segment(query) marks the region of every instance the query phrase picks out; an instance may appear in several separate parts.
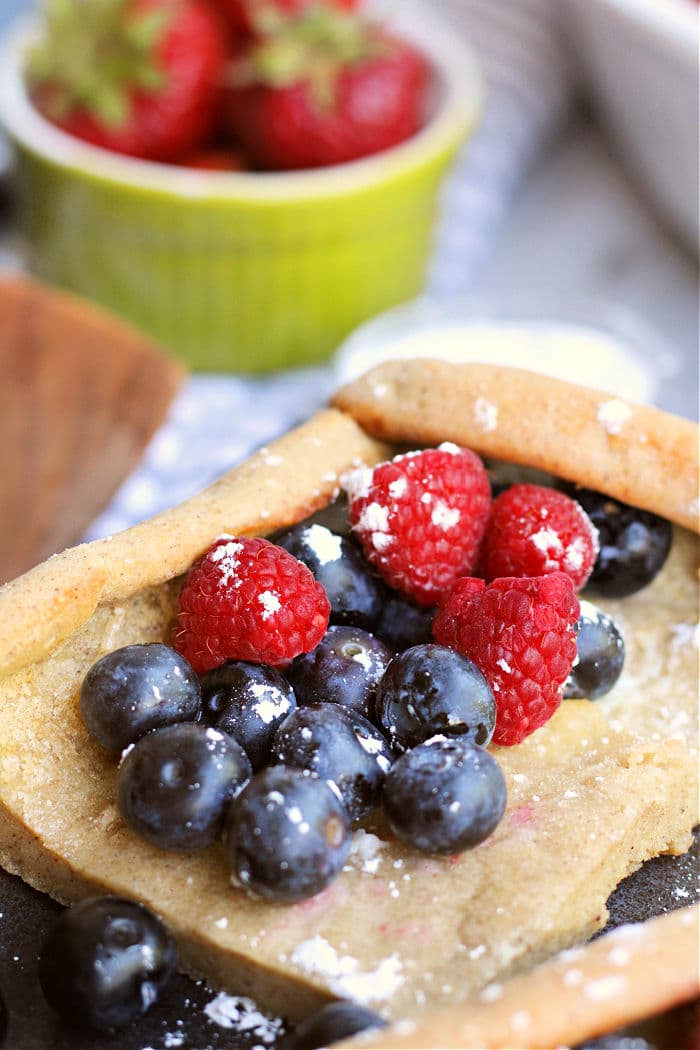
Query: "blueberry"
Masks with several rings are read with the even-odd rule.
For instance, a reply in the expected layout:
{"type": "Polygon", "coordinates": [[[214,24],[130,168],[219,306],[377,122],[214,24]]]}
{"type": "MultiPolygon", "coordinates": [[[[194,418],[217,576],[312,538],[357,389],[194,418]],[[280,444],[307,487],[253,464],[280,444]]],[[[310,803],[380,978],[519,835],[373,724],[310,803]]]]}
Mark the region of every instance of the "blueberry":
{"type": "Polygon", "coordinates": [[[368,1029],[385,1027],[386,1023],[381,1017],[372,1011],[356,1003],[348,1001],[337,1001],[329,1003],[299,1024],[291,1035],[284,1041],[280,1050],[317,1050],[368,1029]]]}
{"type": "Polygon", "coordinates": [[[221,828],[227,806],[250,778],[252,770],[245,752],[236,741],[217,730],[200,724],[184,723],[153,731],[136,743],[126,754],[119,768],[117,789],[118,807],[125,822],[145,840],[163,849],[188,851],[209,845],[215,841],[221,828]]]}
{"type": "Polygon", "coordinates": [[[298,703],[304,705],[323,701],[336,704],[370,718],[374,710],[374,701],[377,687],[393,655],[391,650],[381,641],[360,628],[347,626],[332,626],[315,649],[296,658],[287,670],[286,674],[293,687],[298,703]]]}
{"type": "Polygon", "coordinates": [[[201,698],[198,678],[189,663],[173,649],[163,644],[151,643],[126,646],[110,653],[96,662],[87,673],[81,688],[80,705],[82,717],[90,733],[106,748],[114,753],[119,753],[150,730],[174,723],[195,720],[200,710],[201,698]]]}
{"type": "Polygon", "coordinates": [[[504,776],[497,762],[487,751],[463,739],[455,740],[436,740],[416,747],[399,758],[386,776],[383,795],[385,811],[389,825],[400,840],[418,850],[431,853],[451,854],[476,846],[490,835],[500,821],[506,805],[506,786],[504,776]]]}
{"type": "Polygon", "coordinates": [[[203,675],[201,679],[204,721],[233,737],[245,750],[255,771],[268,763],[273,736],[278,726],[297,705],[292,687],[280,672],[270,667],[240,661],[230,662],[203,675]]]}
{"type": "Polygon", "coordinates": [[[432,638],[432,626],[435,614],[435,608],[419,607],[387,588],[381,611],[373,632],[394,651],[399,652],[413,646],[430,642],[432,638]]]}
{"type": "Polygon", "coordinates": [[[352,529],[349,517],[349,506],[346,492],[341,492],[337,498],[305,519],[301,524],[308,525],[319,524],[327,528],[332,532],[347,537],[352,538],[352,529]]]}
{"type": "Polygon", "coordinates": [[[102,1030],[126,1026],[144,1014],[157,998],[178,964],[175,942],[160,920],[144,905],[116,896],[102,896],[84,900],[61,915],[44,943],[39,960],[39,980],[47,1001],[63,1018],[71,1023],[102,1030]]]}
{"type": "Polygon", "coordinates": [[[350,624],[371,629],[380,611],[382,594],[380,585],[360,551],[352,541],[335,533],[319,523],[307,524],[302,523],[273,536],[273,542],[283,547],[308,567],[323,586],[331,604],[330,623],[335,624],[350,624]]]}
{"type": "Polygon", "coordinates": [[[335,784],[341,795],[351,820],[355,822],[363,819],[378,805],[385,776],[394,759],[384,737],[368,720],[353,712],[348,712],[334,704],[317,703],[298,709],[288,716],[277,731],[273,744],[273,754],[276,760],[287,766],[307,770],[335,784]]]}
{"type": "Polygon", "coordinates": [[[672,526],[669,521],[650,512],[638,509],[591,490],[578,489],[572,494],[586,512],[599,532],[600,550],[592,573],[586,587],[597,595],[613,598],[625,597],[647,586],[662,568],[668,555],[672,540],[672,526]]]}
{"type": "Polygon", "coordinates": [[[582,600],[580,604],[581,610],[577,626],[577,656],[564,688],[564,697],[568,699],[588,698],[594,700],[608,693],[616,683],[622,671],[625,657],[624,641],[620,632],[613,620],[590,602],[582,600]]]}
{"type": "Polygon", "coordinates": [[[345,862],[350,846],[349,818],[344,805],[326,782],[310,773],[277,765],[257,773],[231,807],[227,816],[223,836],[224,848],[231,864],[235,878],[251,895],[274,901],[291,903],[311,897],[323,890],[337,875],[345,862]]]}
{"type": "Polygon", "coordinates": [[[378,688],[376,704],[376,722],[387,734],[391,745],[403,751],[436,736],[457,737],[485,746],[490,742],[495,728],[496,710],[493,693],[482,673],[472,661],[450,649],[434,644],[425,644],[409,648],[392,659],[378,688]]]}

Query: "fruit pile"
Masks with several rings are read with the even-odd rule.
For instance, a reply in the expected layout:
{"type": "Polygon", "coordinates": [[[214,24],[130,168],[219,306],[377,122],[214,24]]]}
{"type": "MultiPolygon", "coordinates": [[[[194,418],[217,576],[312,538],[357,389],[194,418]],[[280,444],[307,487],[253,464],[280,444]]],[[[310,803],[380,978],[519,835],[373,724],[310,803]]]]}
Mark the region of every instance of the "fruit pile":
{"type": "Polygon", "coordinates": [[[448,443],[408,454],[344,478],[349,498],[268,539],[221,536],[191,569],[182,586],[172,644],[136,644],[105,655],[88,672],[81,690],[81,714],[93,738],[119,758],[116,801],[123,820],[138,836],[163,849],[190,851],[221,841],[234,881],[255,897],[282,902],[300,901],[323,890],[341,870],[348,854],[351,831],[381,804],[391,831],[411,849],[450,856],[484,841],[497,827],[506,806],[506,782],[490,745],[515,746],[549,719],[565,696],[596,698],[611,689],[622,669],[625,648],[615,623],[575,593],[585,585],[609,596],[626,595],[651,582],[667,556],[671,538],[670,523],[596,493],[514,483],[492,499],[488,473],[476,454],[448,443]]]}
{"type": "Polygon", "coordinates": [[[43,0],[43,38],[29,53],[26,72],[31,99],[44,116],[68,133],[107,150],[147,160],[210,170],[288,170],[312,168],[351,161],[394,146],[413,135],[423,123],[429,73],[426,59],[411,46],[359,12],[353,0],[91,0],[88,13],[80,0],[43,0]]]}

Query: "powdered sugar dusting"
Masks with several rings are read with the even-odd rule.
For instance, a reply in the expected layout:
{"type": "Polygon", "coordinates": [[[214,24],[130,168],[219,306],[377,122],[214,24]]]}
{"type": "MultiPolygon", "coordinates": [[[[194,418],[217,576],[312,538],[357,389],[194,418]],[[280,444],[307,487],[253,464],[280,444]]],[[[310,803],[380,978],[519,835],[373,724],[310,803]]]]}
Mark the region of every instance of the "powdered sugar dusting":
{"type": "Polygon", "coordinates": [[[367,874],[376,874],[381,860],[381,852],[387,844],[373,833],[368,832],[363,829],[360,829],[354,833],[347,859],[350,866],[358,869],[367,874]]]}
{"type": "Polygon", "coordinates": [[[461,516],[460,511],[456,508],[450,508],[445,502],[440,500],[436,504],[431,513],[431,520],[432,524],[439,528],[446,530],[455,526],[459,521],[461,516]]]}
{"type": "Polygon", "coordinates": [[[700,624],[682,622],[672,626],[672,646],[677,647],[684,647],[688,645],[692,645],[696,648],[700,648],[700,624]]]}
{"type": "Polygon", "coordinates": [[[283,1020],[263,1014],[257,1007],[254,1001],[245,997],[231,996],[221,992],[211,1001],[204,1006],[204,1012],[208,1018],[221,1027],[228,1029],[235,1029],[238,1033],[253,1035],[264,1044],[272,1045],[283,1030],[283,1020]]]}
{"type": "Polygon", "coordinates": [[[627,982],[624,976],[618,975],[613,975],[586,981],[583,986],[583,993],[586,999],[596,1002],[606,1001],[615,998],[623,993],[626,987],[627,982]]]}
{"type": "Polygon", "coordinates": [[[324,565],[339,560],[342,553],[342,544],[341,537],[335,534],[325,527],[318,524],[314,524],[309,527],[304,536],[304,544],[317,558],[320,565],[324,565]]]}
{"type": "Polygon", "coordinates": [[[558,562],[550,556],[550,552],[555,555],[560,555],[562,551],[562,543],[557,533],[553,530],[545,527],[530,536],[530,541],[545,557],[544,570],[550,570],[558,567],[558,562]]]}
{"type": "Polygon", "coordinates": [[[389,484],[388,489],[391,498],[396,500],[402,498],[406,491],[408,486],[408,482],[406,477],[400,477],[389,484]]]}
{"type": "Polygon", "coordinates": [[[386,533],[388,530],[388,510],[389,509],[376,502],[368,504],[363,510],[358,522],[358,530],[366,532],[379,532],[386,533]]]}
{"type": "Polygon", "coordinates": [[[366,497],[369,493],[371,487],[373,472],[372,468],[363,465],[354,469],[348,471],[341,475],[340,482],[342,486],[346,491],[351,501],[366,497]]]}
{"type": "Polygon", "coordinates": [[[396,954],[382,959],[372,971],[360,972],[358,960],[351,955],[342,955],[320,934],[298,944],[291,957],[292,963],[304,972],[322,977],[331,991],[340,996],[352,998],[364,1004],[378,1000],[386,1000],[396,992],[404,980],[401,961],[396,954]]]}
{"type": "Polygon", "coordinates": [[[263,607],[263,612],[262,616],[263,620],[268,620],[272,615],[280,610],[281,604],[279,596],[270,590],[266,590],[259,594],[257,600],[263,607]]]}
{"type": "Polygon", "coordinates": [[[498,417],[498,407],[484,398],[478,397],[474,404],[474,418],[477,425],[483,432],[490,432],[496,429],[498,417]]]}
{"type": "Polygon", "coordinates": [[[612,399],[601,403],[600,402],[597,413],[597,420],[603,427],[607,433],[614,436],[620,433],[632,415],[632,411],[629,405],[625,402],[619,399],[612,399]]]}
{"type": "Polygon", "coordinates": [[[208,556],[210,561],[218,565],[220,574],[218,583],[228,585],[231,581],[235,579],[240,562],[238,556],[243,549],[243,544],[232,539],[215,548],[208,556]]]}

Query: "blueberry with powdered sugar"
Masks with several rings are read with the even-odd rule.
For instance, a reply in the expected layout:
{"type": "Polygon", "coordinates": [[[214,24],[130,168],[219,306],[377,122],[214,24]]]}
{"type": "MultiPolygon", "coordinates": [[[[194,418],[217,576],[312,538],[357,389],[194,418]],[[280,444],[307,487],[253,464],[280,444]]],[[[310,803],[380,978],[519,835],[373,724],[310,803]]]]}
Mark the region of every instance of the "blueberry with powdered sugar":
{"type": "Polygon", "coordinates": [[[348,538],[335,533],[324,525],[314,522],[297,525],[272,536],[273,542],[282,547],[309,568],[318,582],[324,587],[331,604],[330,622],[334,624],[349,624],[371,629],[380,612],[382,595],[380,585],[355,543],[348,538]]]}
{"type": "Polygon", "coordinates": [[[227,807],[251,777],[252,770],[245,751],[235,740],[224,733],[201,724],[184,723],[152,731],[125,752],[118,772],[117,793],[118,808],[126,824],[142,838],[159,848],[178,851],[188,851],[211,845],[219,835],[227,807]]]}
{"type": "Polygon", "coordinates": [[[306,771],[276,766],[257,773],[231,806],[226,818],[223,834],[224,850],[232,868],[232,881],[244,888],[250,895],[268,900],[291,903],[312,897],[328,886],[343,868],[350,846],[350,822],[345,806],[326,781],[306,771]]]}
{"type": "Polygon", "coordinates": [[[384,737],[368,720],[353,712],[347,712],[337,705],[319,703],[296,709],[281,725],[276,732],[272,749],[274,758],[285,766],[308,770],[333,784],[339,792],[352,822],[362,821],[379,803],[383,781],[393,761],[393,755],[384,737]]]}
{"type": "Polygon", "coordinates": [[[322,640],[311,652],[297,657],[287,670],[286,675],[292,685],[299,705],[321,702],[333,703],[372,719],[375,697],[378,685],[393,655],[387,645],[370,633],[357,627],[336,625],[329,628],[322,640]]]}
{"type": "Polygon", "coordinates": [[[621,633],[612,619],[589,601],[580,601],[580,616],[575,628],[576,632],[577,655],[564,687],[564,698],[569,699],[596,699],[610,692],[622,673],[625,656],[625,647],[621,633]]]}
{"type": "Polygon", "coordinates": [[[376,703],[376,721],[387,735],[392,746],[403,752],[437,735],[460,738],[486,747],[493,736],[496,719],[496,704],[491,688],[476,664],[466,657],[444,646],[430,643],[409,648],[392,659],[379,685],[376,703]]]}
{"type": "Polygon", "coordinates": [[[255,771],[269,762],[271,745],[276,729],[298,705],[291,685],[279,671],[266,665],[249,663],[244,661],[231,661],[201,676],[203,720],[208,724],[232,736],[245,750],[255,771]]]}

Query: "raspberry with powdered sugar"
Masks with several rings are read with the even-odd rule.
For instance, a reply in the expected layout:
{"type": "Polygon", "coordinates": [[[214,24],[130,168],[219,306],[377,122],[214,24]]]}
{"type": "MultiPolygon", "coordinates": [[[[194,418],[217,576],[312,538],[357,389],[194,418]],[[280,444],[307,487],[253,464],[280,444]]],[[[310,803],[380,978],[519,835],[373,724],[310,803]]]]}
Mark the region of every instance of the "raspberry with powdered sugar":
{"type": "Polygon", "coordinates": [[[369,471],[365,469],[344,478],[350,499],[350,520],[368,561],[389,585],[422,606],[435,605],[460,576],[467,574],[474,568],[489,512],[491,495],[487,474],[479,457],[473,451],[444,442],[438,448],[406,453],[369,471]]]}
{"type": "Polygon", "coordinates": [[[199,674],[231,660],[242,660],[277,667],[286,665],[297,656],[314,648],[324,635],[329,622],[330,604],[324,588],[314,578],[310,570],[285,550],[264,539],[224,537],[219,538],[189,572],[180,594],[177,626],[173,635],[173,644],[199,674]]]}
{"type": "Polygon", "coordinates": [[[598,531],[582,507],[567,495],[552,488],[528,483],[511,485],[494,500],[481,551],[481,567],[487,580],[503,577],[532,577],[561,571],[570,577],[576,590],[581,589],[591,575],[599,549],[598,531]]]}

